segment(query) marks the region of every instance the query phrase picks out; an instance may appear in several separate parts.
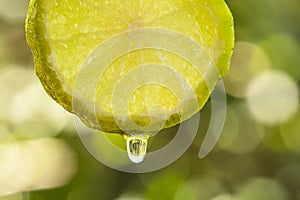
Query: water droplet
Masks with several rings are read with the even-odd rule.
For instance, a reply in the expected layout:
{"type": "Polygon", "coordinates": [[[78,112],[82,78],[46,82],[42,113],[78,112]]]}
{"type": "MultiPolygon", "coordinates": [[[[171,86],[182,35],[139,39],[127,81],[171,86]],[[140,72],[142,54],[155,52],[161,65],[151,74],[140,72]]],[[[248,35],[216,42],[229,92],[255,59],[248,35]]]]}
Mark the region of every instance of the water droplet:
{"type": "Polygon", "coordinates": [[[126,137],[126,141],[127,149],[128,156],[131,161],[136,164],[141,163],[144,159],[146,155],[147,149],[147,147],[148,137],[144,136],[128,136],[130,137],[126,137]]]}

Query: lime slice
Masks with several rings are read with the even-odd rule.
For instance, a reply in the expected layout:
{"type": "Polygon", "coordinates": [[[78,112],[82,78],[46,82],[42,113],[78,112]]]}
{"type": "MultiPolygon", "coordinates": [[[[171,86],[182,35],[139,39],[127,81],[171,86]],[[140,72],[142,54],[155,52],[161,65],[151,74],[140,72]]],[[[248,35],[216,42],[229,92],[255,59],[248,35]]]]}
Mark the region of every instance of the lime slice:
{"type": "Polygon", "coordinates": [[[175,1],[169,0],[151,1],[141,0],[137,1],[65,0],[31,0],[26,25],[26,35],[28,43],[33,52],[36,72],[48,94],[68,111],[77,114],[86,125],[106,132],[128,134],[149,134],[160,129],[173,126],[187,119],[199,111],[204,105],[217,82],[225,75],[228,70],[234,42],[233,20],[230,11],[223,0],[181,0],[175,1]],[[192,100],[197,100],[197,106],[195,106],[192,100]],[[199,65],[201,70],[194,65],[199,65]]]}

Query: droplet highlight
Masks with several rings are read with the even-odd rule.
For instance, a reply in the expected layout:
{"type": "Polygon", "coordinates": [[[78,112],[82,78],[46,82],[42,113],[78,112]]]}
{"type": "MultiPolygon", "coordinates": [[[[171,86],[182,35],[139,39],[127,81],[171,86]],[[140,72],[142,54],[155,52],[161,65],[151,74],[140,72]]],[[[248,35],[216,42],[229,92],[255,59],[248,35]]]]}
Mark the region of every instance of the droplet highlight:
{"type": "Polygon", "coordinates": [[[128,156],[131,161],[136,164],[142,163],[147,153],[147,149],[148,137],[142,136],[131,136],[126,138],[126,143],[128,156]]]}

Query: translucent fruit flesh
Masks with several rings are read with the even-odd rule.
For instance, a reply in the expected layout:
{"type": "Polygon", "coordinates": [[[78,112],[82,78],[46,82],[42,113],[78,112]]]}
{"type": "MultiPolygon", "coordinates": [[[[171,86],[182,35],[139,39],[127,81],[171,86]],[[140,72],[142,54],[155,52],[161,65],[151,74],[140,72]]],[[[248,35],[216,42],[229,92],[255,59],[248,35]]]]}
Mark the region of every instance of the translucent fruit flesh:
{"type": "MultiPolygon", "coordinates": [[[[92,0],[31,0],[26,26],[26,34],[28,42],[34,54],[36,71],[47,93],[67,110],[76,114],[89,126],[108,132],[123,132],[115,121],[112,111],[112,96],[119,79],[135,68],[148,63],[165,65],[173,69],[185,79],[196,93],[199,107],[189,113],[190,117],[201,109],[209,97],[210,92],[205,85],[202,75],[195,67],[184,58],[171,52],[161,49],[143,49],[131,52],[118,58],[113,58],[113,62],[108,66],[99,81],[95,90],[95,98],[86,100],[93,102],[96,108],[94,114],[97,118],[97,123],[89,118],[86,114],[72,109],[73,95],[76,79],[82,65],[89,57],[93,50],[107,39],[125,31],[147,28],[161,28],[175,31],[191,39],[205,47],[206,54],[217,67],[221,76],[225,75],[228,69],[233,46],[233,22],[231,14],[223,0],[186,0],[174,1],[170,0],[152,1],[141,0],[137,1],[122,1],[114,0],[110,1],[92,0]]],[[[180,113],[173,112],[174,108],[178,107],[179,102],[178,97],[167,88],[157,84],[150,84],[139,88],[133,93],[127,106],[132,120],[145,127],[151,121],[149,114],[152,108],[159,104],[168,114],[165,127],[173,126],[181,122],[180,113]]],[[[110,56],[109,52],[103,56],[110,56]]],[[[175,43],[181,41],[169,41],[175,43]]],[[[122,113],[116,113],[121,117],[122,113]]]]}

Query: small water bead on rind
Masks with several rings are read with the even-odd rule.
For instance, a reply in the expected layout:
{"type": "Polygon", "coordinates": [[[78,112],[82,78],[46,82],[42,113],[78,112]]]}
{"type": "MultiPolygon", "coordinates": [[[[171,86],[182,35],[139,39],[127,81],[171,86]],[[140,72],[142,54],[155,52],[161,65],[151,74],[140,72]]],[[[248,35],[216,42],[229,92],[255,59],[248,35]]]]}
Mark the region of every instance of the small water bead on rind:
{"type": "Polygon", "coordinates": [[[128,156],[131,161],[136,164],[143,162],[147,152],[147,149],[148,137],[144,136],[136,135],[138,136],[125,136],[127,149],[128,156]]]}

